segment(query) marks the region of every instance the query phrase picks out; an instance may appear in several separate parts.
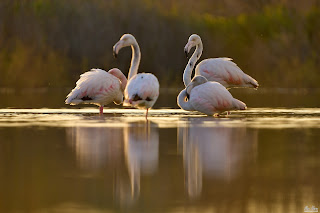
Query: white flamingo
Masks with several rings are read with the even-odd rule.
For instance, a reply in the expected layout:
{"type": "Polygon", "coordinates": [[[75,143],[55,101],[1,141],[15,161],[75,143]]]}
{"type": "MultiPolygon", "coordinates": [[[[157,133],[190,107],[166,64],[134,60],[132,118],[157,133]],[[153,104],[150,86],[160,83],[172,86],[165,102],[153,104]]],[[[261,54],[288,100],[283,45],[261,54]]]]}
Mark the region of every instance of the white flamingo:
{"type": "Polygon", "coordinates": [[[132,50],[132,55],[131,64],[128,75],[128,82],[124,92],[125,97],[124,104],[128,106],[130,105],[134,107],[139,108],[146,109],[146,119],[148,115],[148,110],[153,106],[157,99],[159,95],[159,83],[157,77],[150,73],[141,73],[137,74],[141,58],[141,54],[139,46],[134,36],[130,34],[124,34],[114,46],[113,51],[116,58],[120,49],[124,47],[131,46],[132,50]]]}
{"type": "Polygon", "coordinates": [[[100,106],[100,115],[103,114],[103,106],[113,102],[117,104],[121,104],[123,100],[123,92],[127,84],[127,80],[124,74],[117,68],[113,68],[107,72],[101,69],[90,69],[92,70],[84,73],[85,74],[80,75],[80,79],[76,83],[76,87],[69,93],[64,103],[72,105],[83,104],[94,104],[100,106]]]}
{"type": "Polygon", "coordinates": [[[178,96],[177,100],[179,107],[185,110],[190,111],[198,111],[208,115],[215,115],[221,113],[225,111],[236,110],[246,110],[246,104],[234,98],[228,90],[218,82],[212,82],[208,81],[205,77],[201,76],[195,76],[191,82],[186,89],[182,90],[178,96]]]}
{"type": "MultiPolygon", "coordinates": [[[[214,81],[218,82],[227,88],[237,87],[250,88],[257,88],[259,85],[257,81],[250,76],[246,74],[233,62],[231,58],[210,58],[202,61],[196,66],[195,71],[195,76],[200,75],[204,76],[208,81],[214,81]]],[[[196,63],[200,59],[203,49],[203,45],[200,36],[193,33],[189,38],[188,42],[184,49],[186,54],[188,54],[193,46],[197,46],[192,56],[189,60],[188,64],[184,73],[184,83],[186,87],[190,83],[192,71],[196,63]]]]}

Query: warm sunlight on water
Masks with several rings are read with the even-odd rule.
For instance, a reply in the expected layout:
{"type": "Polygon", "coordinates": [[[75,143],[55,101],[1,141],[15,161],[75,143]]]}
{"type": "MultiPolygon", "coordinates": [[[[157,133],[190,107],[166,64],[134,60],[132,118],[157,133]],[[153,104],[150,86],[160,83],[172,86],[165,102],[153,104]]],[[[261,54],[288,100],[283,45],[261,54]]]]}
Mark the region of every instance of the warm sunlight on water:
{"type": "MultiPolygon", "coordinates": [[[[148,120],[153,123],[157,124],[161,128],[176,128],[183,123],[186,125],[192,124],[204,127],[239,127],[262,128],[320,128],[320,108],[296,108],[292,109],[280,108],[252,108],[244,111],[234,112],[229,116],[223,115],[217,118],[194,112],[189,112],[179,109],[158,109],[149,111],[150,116],[148,120]]],[[[0,109],[0,126],[6,127],[32,126],[70,127],[75,125],[79,126],[112,127],[126,127],[130,122],[137,121],[144,121],[144,110],[130,109],[107,109],[103,117],[99,116],[97,108],[84,108],[82,109],[0,109]]]]}
{"type": "Polygon", "coordinates": [[[144,212],[303,212],[305,206],[320,206],[319,168],[320,108],[250,108],[246,111],[235,112],[230,115],[217,118],[175,109],[156,109],[150,111],[150,118],[146,122],[143,110],[121,109],[107,109],[102,117],[98,115],[98,108],[76,109],[0,109],[0,189],[0,212],[144,212]]]}

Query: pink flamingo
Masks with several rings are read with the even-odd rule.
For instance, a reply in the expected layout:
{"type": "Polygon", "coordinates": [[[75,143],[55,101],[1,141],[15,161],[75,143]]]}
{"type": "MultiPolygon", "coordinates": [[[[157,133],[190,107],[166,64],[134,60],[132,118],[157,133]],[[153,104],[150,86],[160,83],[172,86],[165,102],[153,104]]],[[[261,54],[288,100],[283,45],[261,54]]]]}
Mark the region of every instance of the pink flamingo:
{"type": "Polygon", "coordinates": [[[209,82],[205,77],[201,76],[195,76],[189,85],[183,90],[179,93],[177,100],[179,107],[185,110],[190,111],[198,111],[208,115],[216,115],[223,112],[233,110],[246,110],[246,104],[234,98],[228,90],[224,86],[217,82],[209,82]]]}
{"type": "Polygon", "coordinates": [[[69,93],[64,103],[72,105],[83,104],[94,104],[100,106],[100,115],[104,114],[103,113],[103,106],[113,102],[116,104],[121,104],[123,100],[123,92],[127,84],[127,80],[123,73],[117,68],[113,68],[107,72],[101,69],[90,69],[92,70],[84,73],[85,74],[80,75],[80,79],[76,83],[76,87],[69,93]]]}
{"type": "Polygon", "coordinates": [[[157,99],[159,95],[159,83],[157,77],[150,73],[141,73],[137,74],[141,58],[141,54],[139,46],[134,36],[130,34],[124,34],[117,43],[113,47],[114,56],[117,57],[119,50],[124,47],[131,46],[132,52],[131,66],[130,67],[128,77],[128,82],[124,92],[125,98],[123,105],[130,106],[137,108],[146,109],[146,119],[148,115],[148,110],[153,106],[157,99]]]}
{"type": "MultiPolygon", "coordinates": [[[[257,81],[250,76],[246,74],[233,62],[231,58],[210,58],[202,61],[196,66],[195,71],[195,76],[200,75],[204,76],[208,81],[214,81],[218,82],[227,88],[239,87],[246,88],[257,88],[259,85],[257,81]]],[[[196,48],[186,67],[183,78],[185,86],[189,84],[191,80],[191,74],[194,67],[196,63],[200,58],[203,50],[203,45],[200,36],[193,33],[189,38],[188,42],[184,49],[186,54],[188,54],[192,47],[196,46],[196,48]]]]}

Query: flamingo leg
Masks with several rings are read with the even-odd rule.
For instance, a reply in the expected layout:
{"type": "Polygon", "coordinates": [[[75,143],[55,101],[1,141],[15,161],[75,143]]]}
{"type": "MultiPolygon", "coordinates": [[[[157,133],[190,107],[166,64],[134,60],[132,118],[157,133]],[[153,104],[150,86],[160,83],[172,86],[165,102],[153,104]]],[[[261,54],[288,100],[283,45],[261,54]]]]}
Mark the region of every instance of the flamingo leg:
{"type": "Polygon", "coordinates": [[[99,109],[100,113],[98,114],[103,115],[103,106],[100,106],[99,109]]]}
{"type": "Polygon", "coordinates": [[[146,116],[145,117],[147,121],[148,113],[148,107],[146,111],[146,116]]]}

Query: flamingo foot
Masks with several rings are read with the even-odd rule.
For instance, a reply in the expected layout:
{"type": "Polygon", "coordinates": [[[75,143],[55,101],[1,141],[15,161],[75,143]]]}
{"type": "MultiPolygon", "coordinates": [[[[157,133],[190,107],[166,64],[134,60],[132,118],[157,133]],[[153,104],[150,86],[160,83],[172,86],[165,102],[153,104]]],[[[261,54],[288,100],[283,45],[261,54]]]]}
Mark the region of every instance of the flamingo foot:
{"type": "Polygon", "coordinates": [[[99,109],[99,113],[100,111],[99,115],[103,115],[103,106],[100,106],[99,109]]]}

